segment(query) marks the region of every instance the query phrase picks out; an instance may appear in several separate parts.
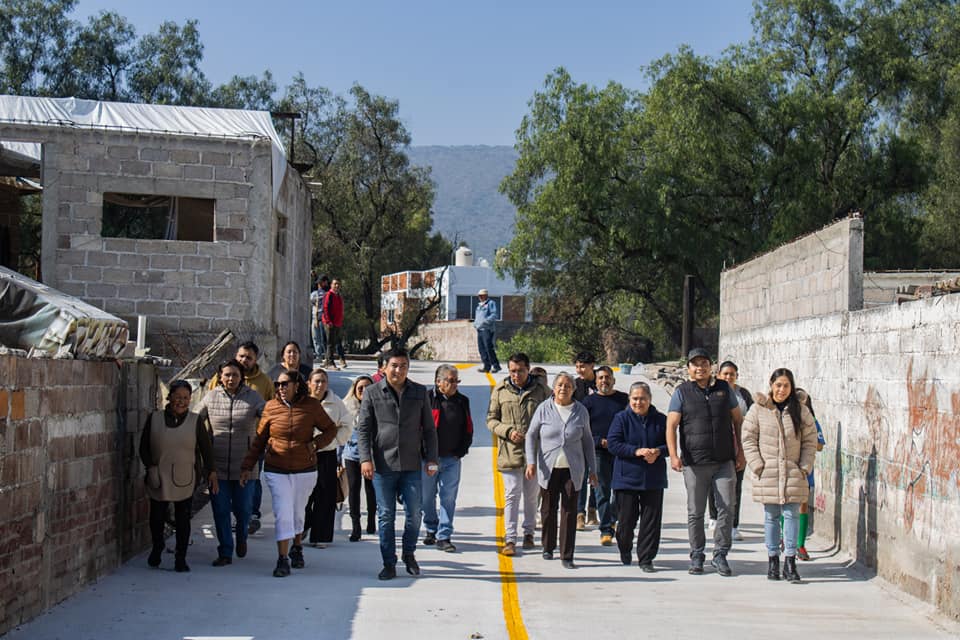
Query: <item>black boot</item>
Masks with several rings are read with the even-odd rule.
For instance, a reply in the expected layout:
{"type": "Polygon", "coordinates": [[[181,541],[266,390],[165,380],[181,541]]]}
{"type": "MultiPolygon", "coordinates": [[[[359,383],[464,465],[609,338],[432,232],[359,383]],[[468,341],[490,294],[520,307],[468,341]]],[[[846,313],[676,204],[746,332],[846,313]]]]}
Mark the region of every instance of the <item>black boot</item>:
{"type": "Polygon", "coordinates": [[[786,556],[784,560],[783,578],[788,581],[795,584],[801,583],[801,579],[796,568],[796,556],[786,556]]]}
{"type": "Polygon", "coordinates": [[[162,554],[164,550],[164,546],[154,546],[150,554],[149,554],[147,562],[150,567],[157,567],[161,564],[162,554]]]}
{"type": "Polygon", "coordinates": [[[780,580],[780,569],[779,556],[769,556],[768,559],[768,571],[767,576],[768,580],[774,580],[776,581],[780,580]]]}
{"type": "Polygon", "coordinates": [[[370,517],[368,517],[366,531],[369,534],[375,534],[377,531],[376,519],[374,515],[370,517]]]}
{"type": "Polygon", "coordinates": [[[361,528],[359,519],[353,521],[352,525],[352,529],[351,533],[349,537],[349,541],[354,542],[361,540],[361,528]]]}
{"type": "Polygon", "coordinates": [[[177,553],[175,556],[175,572],[189,572],[190,569],[185,560],[185,554],[177,553]]]}

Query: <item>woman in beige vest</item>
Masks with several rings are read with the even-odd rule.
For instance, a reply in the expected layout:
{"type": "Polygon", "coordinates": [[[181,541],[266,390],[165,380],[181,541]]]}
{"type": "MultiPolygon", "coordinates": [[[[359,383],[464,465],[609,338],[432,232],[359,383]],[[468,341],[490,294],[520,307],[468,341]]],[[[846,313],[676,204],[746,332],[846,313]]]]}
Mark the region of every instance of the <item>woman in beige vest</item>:
{"type": "Polygon", "coordinates": [[[213,495],[218,492],[217,476],[214,467],[211,441],[207,430],[201,425],[197,414],[189,411],[192,388],[185,380],[177,380],[170,384],[167,406],[161,411],[154,411],[146,420],[140,442],[139,453],[146,470],[146,487],[150,502],[149,520],[153,546],[148,559],[149,567],[160,566],[164,544],[163,530],[170,502],[174,505],[176,535],[175,569],[178,573],[191,570],[184,559],[189,542],[192,498],[196,482],[197,454],[198,448],[213,495]]]}

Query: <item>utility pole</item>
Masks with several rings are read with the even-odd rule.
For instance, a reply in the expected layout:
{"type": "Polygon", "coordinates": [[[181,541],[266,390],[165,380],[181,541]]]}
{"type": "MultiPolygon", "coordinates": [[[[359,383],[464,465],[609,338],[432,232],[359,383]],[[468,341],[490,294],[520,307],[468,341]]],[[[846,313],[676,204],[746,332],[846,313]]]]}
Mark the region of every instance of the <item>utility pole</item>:
{"type": "Polygon", "coordinates": [[[682,320],[681,351],[681,358],[685,359],[687,355],[692,347],[693,338],[695,295],[695,276],[690,275],[686,275],[684,279],[683,293],[682,320]]]}

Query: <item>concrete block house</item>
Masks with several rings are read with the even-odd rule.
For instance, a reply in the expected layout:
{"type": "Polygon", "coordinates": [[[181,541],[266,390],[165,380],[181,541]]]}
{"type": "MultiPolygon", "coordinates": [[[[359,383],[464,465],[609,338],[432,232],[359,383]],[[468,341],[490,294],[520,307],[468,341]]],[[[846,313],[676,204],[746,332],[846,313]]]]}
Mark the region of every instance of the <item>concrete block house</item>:
{"type": "Polygon", "coordinates": [[[81,100],[0,96],[0,146],[17,160],[0,166],[15,166],[18,174],[29,174],[29,160],[34,160],[34,179],[42,187],[42,282],[135,324],[137,315],[148,316],[147,344],[152,353],[173,359],[175,366],[188,360],[222,330],[229,327],[240,339],[257,339],[267,360],[274,361],[278,345],[289,339],[308,344],[311,241],[310,194],[304,180],[286,161],[281,141],[267,112],[98,102],[81,100]]]}

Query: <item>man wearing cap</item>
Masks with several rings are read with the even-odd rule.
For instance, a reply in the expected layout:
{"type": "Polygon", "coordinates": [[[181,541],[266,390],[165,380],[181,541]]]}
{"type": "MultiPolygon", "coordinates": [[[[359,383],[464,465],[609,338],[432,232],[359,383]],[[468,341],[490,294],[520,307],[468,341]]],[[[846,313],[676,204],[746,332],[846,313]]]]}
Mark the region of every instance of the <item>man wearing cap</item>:
{"type": "Polygon", "coordinates": [[[689,574],[702,574],[705,557],[704,515],[709,487],[713,487],[717,503],[718,517],[714,535],[713,566],[722,577],[732,575],[726,556],[731,546],[732,516],[735,505],[736,470],[745,467],[745,462],[738,434],[743,417],[734,394],[726,382],[711,377],[712,361],[706,349],[696,348],[689,351],[687,367],[690,379],[677,387],[670,401],[667,418],[667,443],[672,469],[682,473],[687,494],[688,534],[691,549],[689,574]]]}
{"type": "Polygon", "coordinates": [[[501,368],[495,352],[495,323],[497,319],[497,310],[496,303],[488,298],[488,292],[485,288],[478,291],[479,302],[476,309],[474,323],[478,336],[478,347],[483,366],[479,371],[495,373],[499,372],[501,368]]]}

